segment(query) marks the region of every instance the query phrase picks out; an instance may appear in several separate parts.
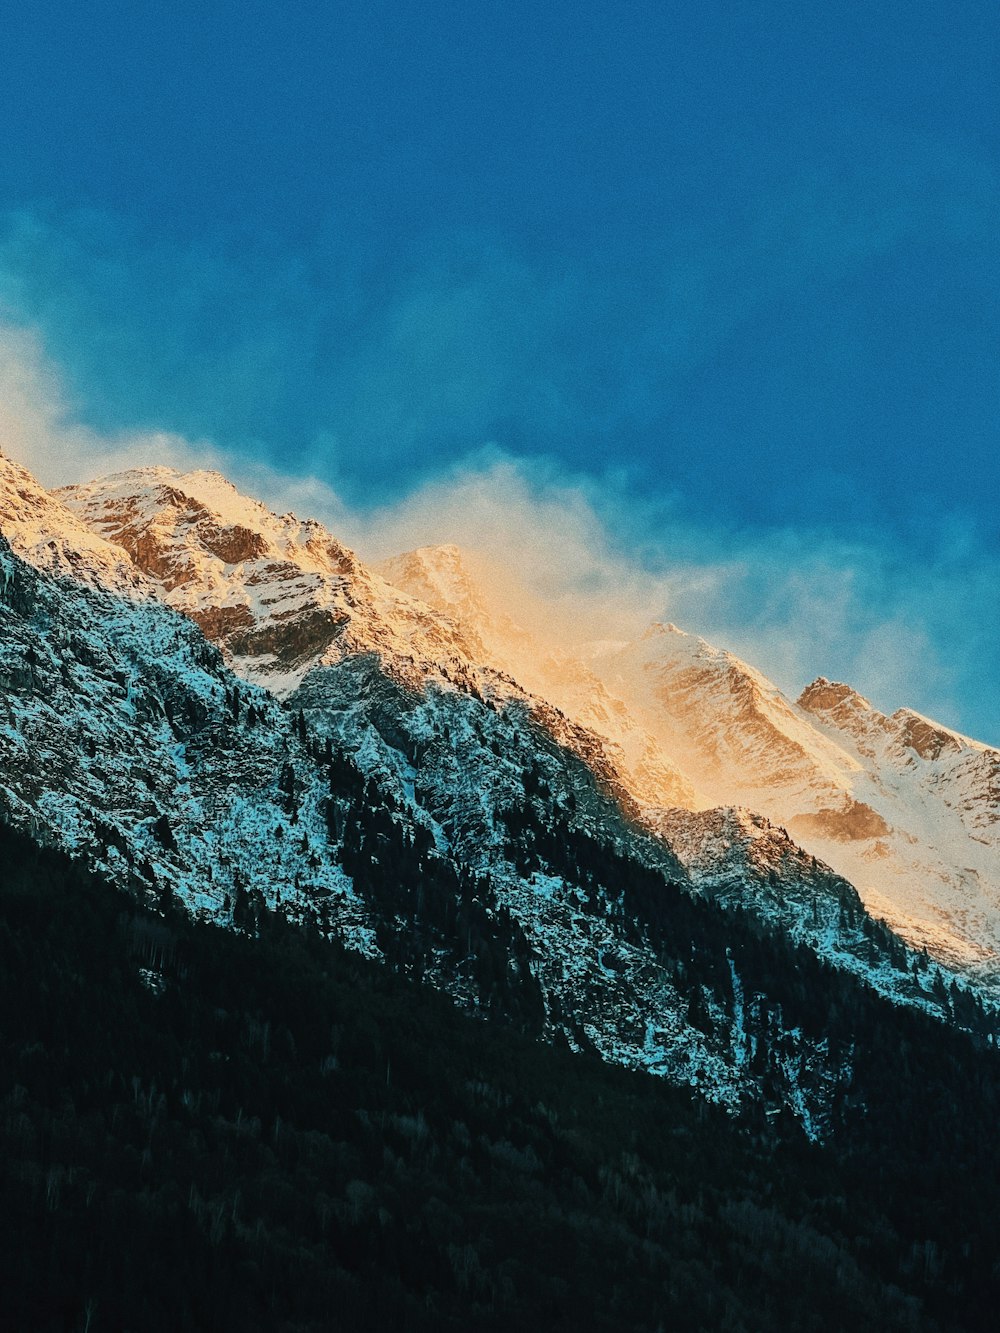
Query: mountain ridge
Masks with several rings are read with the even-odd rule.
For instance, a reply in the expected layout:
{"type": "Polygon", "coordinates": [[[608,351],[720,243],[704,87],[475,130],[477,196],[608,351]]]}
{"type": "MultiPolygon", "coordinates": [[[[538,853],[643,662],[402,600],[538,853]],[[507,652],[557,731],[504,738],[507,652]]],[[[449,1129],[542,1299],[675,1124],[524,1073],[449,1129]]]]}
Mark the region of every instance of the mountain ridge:
{"type": "MultiPolygon", "coordinates": [[[[636,817],[654,830],[664,827],[662,810],[755,809],[862,890],[867,904],[913,944],[989,985],[1000,982],[1000,753],[906,709],[880,715],[856,690],[818,678],[793,702],[752,666],[671,624],[652,625],[638,641],[583,647],[544,645],[496,605],[457,547],[425,548],[391,559],[372,571],[317,522],[277,515],[239,493],[220,473],[137,469],[79,487],[62,488],[54,499],[69,510],[112,572],[111,585],[129,583],[193,616],[242,675],[289,697],[312,667],[371,651],[417,691],[431,679],[494,698],[527,700],[538,720],[597,771],[636,817]],[[120,552],[134,561],[131,574],[122,564],[120,552]]],[[[28,554],[43,534],[34,530],[21,546],[28,554]]]]}
{"type": "MultiPolygon", "coordinates": [[[[847,1094],[849,1052],[795,1014],[809,1003],[793,986],[795,949],[898,1003],[988,1029],[983,1007],[865,916],[855,890],[760,817],[723,811],[695,814],[675,806],[668,827],[630,802],[597,739],[490,667],[453,671],[447,660],[428,676],[369,642],[325,660],[322,648],[281,699],[233,673],[222,648],[163,598],[132,598],[27,564],[8,546],[0,550],[0,607],[5,627],[0,658],[6,720],[0,726],[6,820],[75,854],[145,901],[181,902],[198,917],[251,933],[275,911],[440,987],[474,1010],[501,1014],[546,1036],[701,1090],[735,1114],[746,1105],[785,1106],[812,1137],[822,1136],[847,1094]]],[[[241,537],[246,562],[223,562],[229,572],[259,560],[260,543],[241,537]]],[[[181,493],[172,481],[163,502],[174,525],[181,493]]],[[[184,519],[181,568],[187,568],[192,525],[184,519]]],[[[164,549],[157,541],[142,547],[151,566],[164,549]]],[[[187,511],[195,529],[207,522],[203,507],[187,511]]],[[[435,611],[421,606],[416,623],[433,626],[435,611]]],[[[216,544],[221,525],[209,516],[207,537],[216,544]]]]}
{"type": "MultiPolygon", "coordinates": [[[[616,700],[618,713],[610,733],[630,726],[669,759],[677,778],[677,804],[694,811],[726,806],[758,810],[859,888],[867,905],[913,944],[964,969],[988,986],[1000,981],[1000,752],[903,707],[887,718],[856,691],[819,677],[794,701],[739,657],[671,624],[653,622],[639,638],[563,648],[564,675],[577,667],[616,700]]],[[[419,553],[423,590],[448,611],[447,584],[426,576],[436,557],[429,547],[419,553]]],[[[406,586],[416,586],[411,557],[401,556],[381,566],[406,586]]],[[[484,585],[476,602],[480,637],[488,641],[489,595],[484,585]]],[[[494,640],[494,658],[503,663],[503,625],[494,640]]],[[[600,735],[607,725],[599,713],[591,712],[588,720],[600,735]]],[[[529,635],[522,629],[517,639],[522,658],[529,635]]],[[[457,550],[448,547],[446,561],[454,568],[457,550]]],[[[545,658],[546,648],[536,644],[536,656],[545,658]]],[[[567,707],[582,708],[566,694],[567,707]]]]}

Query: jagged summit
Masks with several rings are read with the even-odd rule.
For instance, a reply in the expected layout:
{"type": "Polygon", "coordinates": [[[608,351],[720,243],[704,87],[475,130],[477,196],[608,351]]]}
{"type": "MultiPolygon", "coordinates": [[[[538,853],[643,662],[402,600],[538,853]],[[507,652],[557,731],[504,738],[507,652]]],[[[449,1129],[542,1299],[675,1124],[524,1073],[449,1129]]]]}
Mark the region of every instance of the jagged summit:
{"type": "Polygon", "coordinates": [[[753,667],[698,636],[664,625],[655,625],[634,642],[595,657],[592,662],[604,682],[636,710],[664,748],[670,748],[698,785],[716,800],[725,792],[725,803],[752,804],[749,793],[763,786],[794,789],[799,799],[832,799],[841,785],[842,772],[858,766],[805,721],[779,688],[753,667]]]}
{"type": "Polygon", "coordinates": [[[312,666],[337,661],[346,653],[376,652],[402,675],[412,674],[417,659],[441,672],[470,668],[480,648],[474,639],[374,573],[317,521],[272,513],[263,504],[244,495],[218,472],[154,468],[126,471],[85,485],[63,488],[58,497],[94,530],[127,550],[140,568],[158,583],[168,603],[195,619],[209,637],[221,645],[242,673],[279,692],[290,690],[312,666]]]}
{"type": "Polygon", "coordinates": [[[861,699],[863,703],[868,704],[850,685],[840,682],[831,681],[827,677],[820,675],[804,688],[798,702],[802,703],[807,698],[828,693],[830,698],[839,699],[851,696],[861,699]]]}
{"type": "MultiPolygon", "coordinates": [[[[481,635],[482,622],[490,616],[486,603],[469,568],[467,557],[456,544],[448,544],[421,547],[383,561],[376,566],[377,571],[390,583],[447,615],[457,618],[481,635]]],[[[507,621],[507,633],[518,633],[518,627],[507,621]]]]}
{"type": "Polygon", "coordinates": [[[680,635],[688,639],[695,639],[698,644],[708,647],[705,641],[682,630],[672,622],[653,621],[647,628],[641,636],[642,640],[654,640],[666,635],[680,635]]]}
{"type": "Polygon", "coordinates": [[[913,750],[923,760],[934,760],[950,754],[954,755],[966,750],[988,753],[991,747],[963,735],[909,708],[900,708],[890,715],[889,722],[893,725],[900,742],[913,750]]]}
{"type": "Polygon", "coordinates": [[[885,731],[889,720],[849,684],[831,681],[821,675],[804,688],[797,701],[797,706],[816,720],[823,722],[850,737],[856,742],[862,741],[865,736],[885,731]]]}
{"type": "Polygon", "coordinates": [[[821,675],[804,689],[798,700],[798,705],[821,721],[848,734],[858,743],[873,742],[878,738],[890,738],[903,748],[911,748],[919,759],[932,760],[966,751],[989,753],[992,748],[908,707],[901,707],[888,715],[880,711],[850,685],[830,681],[821,675]]]}

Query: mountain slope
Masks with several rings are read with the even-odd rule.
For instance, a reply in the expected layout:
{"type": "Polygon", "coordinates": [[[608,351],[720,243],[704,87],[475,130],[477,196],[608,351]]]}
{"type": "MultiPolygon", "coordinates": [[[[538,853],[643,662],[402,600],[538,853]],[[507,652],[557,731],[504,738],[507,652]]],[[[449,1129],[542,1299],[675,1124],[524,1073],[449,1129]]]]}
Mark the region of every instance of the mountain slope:
{"type": "Polygon", "coordinates": [[[225,652],[239,674],[279,693],[292,687],[312,665],[333,663],[352,653],[375,652],[402,678],[417,680],[413,660],[419,657],[421,673],[433,662],[440,677],[467,668],[481,647],[454,625],[373,574],[320,524],[287,514],[278,516],[242,494],[218,472],[187,472],[158,467],[128,471],[86,485],[60,489],[55,496],[95,533],[124,548],[147,577],[155,581],[166,603],[190,616],[225,652]]]}
{"type": "MultiPolygon", "coordinates": [[[[235,671],[278,690],[321,729],[361,745],[342,731],[345,723],[369,728],[363,746],[401,793],[414,775],[399,779],[394,751],[402,744],[409,765],[435,765],[433,780],[445,805],[468,807],[454,825],[476,830],[467,840],[469,855],[495,854],[499,797],[491,796],[496,762],[481,729],[461,722],[430,749],[425,732],[406,738],[406,719],[422,715],[423,706],[406,704],[409,694],[425,699],[431,686],[442,690],[431,710],[462,710],[468,697],[506,711],[574,753],[627,815],[659,833],[663,806],[694,804],[694,793],[666,754],[585,666],[570,657],[549,653],[536,671],[531,641],[515,624],[491,619],[455,551],[414,557],[421,576],[404,592],[367,567],[318,524],[272,514],[215,474],[143,469],[62,490],[59,497],[98,532],[127,547],[168,603],[188,613],[221,648],[235,671]],[[274,650],[277,634],[295,653],[277,660],[274,650]],[[389,677],[403,688],[382,708],[389,677]],[[523,689],[522,672],[544,694],[523,689]],[[420,595],[432,595],[448,605],[430,606],[420,595]],[[469,773],[482,770],[480,787],[469,781],[469,773]]],[[[773,899],[767,909],[795,927],[799,910],[773,899]]],[[[754,909],[760,902],[756,874],[750,873],[743,904],[754,909]]],[[[516,801],[516,780],[502,799],[516,801]]]]}
{"type": "Polygon", "coordinates": [[[653,628],[641,641],[596,657],[592,665],[628,702],[663,744],[671,746],[688,772],[713,801],[747,805],[786,827],[796,840],[855,884],[869,907],[914,944],[994,985],[1000,978],[1000,754],[903,709],[888,720],[852,690],[816,681],[796,704],[740,660],[670,626],[653,628]]]}
{"type": "MultiPolygon", "coordinates": [[[[197,620],[240,674],[289,695],[311,674],[374,653],[386,673],[419,694],[432,682],[505,705],[517,700],[558,743],[573,750],[633,817],[662,834],[665,809],[695,811],[736,805],[756,810],[861,889],[869,906],[916,946],[992,985],[1000,980],[1000,898],[994,829],[999,807],[983,777],[962,820],[941,801],[941,782],[916,790],[911,765],[875,771],[871,757],[736,657],[670,626],[655,626],[636,643],[599,645],[585,652],[545,647],[492,605],[489,589],[473,576],[456,548],[420,549],[370,570],[320,525],[274,514],[240,494],[218,474],[144,468],[60,492],[60,498],[101,537],[129,550],[165,599],[197,620]]],[[[681,815],[668,820],[687,852],[686,868],[693,879],[712,882],[695,840],[709,825],[694,819],[680,838],[681,815]]],[[[776,873],[783,859],[773,840],[753,841],[774,851],[776,873]]],[[[317,691],[308,684],[305,699],[314,708],[317,691]]]]}
{"type": "Polygon", "coordinates": [[[981,1027],[987,1018],[865,918],[854,890],[777,836],[747,838],[742,827],[706,831],[729,855],[725,872],[692,883],[669,844],[637,828],[596,770],[558,742],[521,691],[499,699],[434,678],[417,691],[366,651],[309,670],[285,706],[234,676],[192,621],[156,602],[128,600],[68,579],[52,580],[6,550],[0,550],[3,818],[71,851],[145,899],[182,901],[195,914],[249,931],[276,910],[447,990],[468,1006],[686,1085],[729,1107],[787,1106],[811,1135],[821,1135],[842,1110],[851,1066],[849,1033],[833,1043],[798,983],[803,957],[821,956],[848,975],[902,1001],[981,1027]]]}
{"type": "Polygon", "coordinates": [[[441,614],[370,570],[319,523],[289,514],[279,516],[240,493],[218,473],[152,468],[135,470],[56,492],[58,500],[100,537],[127,551],[167,604],[191,617],[220,648],[237,674],[283,696],[290,694],[309,672],[366,654],[375,654],[384,670],[411,689],[421,691],[431,682],[529,706],[540,725],[581,757],[625,798],[629,786],[627,764],[617,748],[567,718],[544,697],[531,697],[506,673],[496,668],[473,627],[441,614]]]}
{"type": "MultiPolygon", "coordinates": [[[[672,625],[654,625],[638,640],[549,649],[513,623],[454,547],[420,549],[382,564],[386,575],[459,620],[466,615],[497,664],[548,695],[599,734],[627,747],[627,737],[641,737],[648,752],[670,762],[674,801],[656,801],[654,787],[635,782],[632,789],[650,804],[678,805],[694,811],[736,806],[759,812],[858,888],[867,906],[910,942],[994,988],[1000,984],[1000,753],[904,709],[886,719],[850,688],[818,680],[794,703],[752,666],[672,625]]],[[[687,848],[685,865],[696,878],[710,853],[694,836],[709,824],[649,810],[646,821],[654,828],[672,828],[676,846],[687,848]]]]}
{"type": "MultiPolygon", "coordinates": [[[[848,689],[818,680],[795,706],[729,655],[683,642],[684,710],[670,688],[659,630],[634,651],[637,681],[653,691],[648,724],[568,654],[546,669],[573,708],[612,700],[614,742],[514,681],[482,607],[449,616],[389,588],[319,530],[257,511],[216,476],[139,473],[103,508],[91,486],[84,508],[135,551],[93,532],[16,468],[0,469],[0,684],[0,980],[8,1018],[0,1044],[5,1317],[22,1327],[321,1327],[332,1309],[358,1327],[572,1326],[659,1328],[665,1318],[715,1327],[993,1328],[997,1290],[993,1220],[998,1018],[975,994],[867,916],[855,889],[760,812],[644,804],[622,759],[629,739],[675,728],[678,747],[705,731],[704,774],[741,790],[763,782],[853,845],[898,836],[877,826],[876,797],[961,837],[990,837],[996,753],[907,712],[885,718],[848,689]],[[232,664],[271,680],[283,699],[233,673],[232,664]],[[257,629],[234,629],[226,608],[243,605],[257,629]],[[113,527],[135,503],[136,524],[113,527]]],[[[628,667],[630,648],[605,646],[592,660],[628,667]]]]}
{"type": "Polygon", "coordinates": [[[467,558],[454,545],[417,549],[383,562],[377,567],[387,580],[471,630],[497,669],[509,674],[532,693],[551,702],[575,722],[604,738],[619,755],[630,795],[642,806],[695,808],[700,801],[690,781],[678,768],[671,754],[638,724],[634,716],[579,656],[552,646],[542,647],[535,638],[509,616],[491,609],[487,592],[469,569],[467,558]]]}
{"type": "Polygon", "coordinates": [[[461,1013],[428,988],[273,919],[257,938],[193,923],[177,911],[160,918],[62,857],[40,851],[0,824],[0,1190],[0,1276],[5,1327],[51,1333],[82,1327],[256,1331],[329,1328],[331,1313],[354,1330],[586,1329],[649,1331],[668,1327],[899,1330],[992,1329],[998,1297],[994,1204],[1000,1177],[993,1139],[1000,1102],[997,1056],[920,1014],[885,1009],[863,991],[837,997],[858,1036],[853,1112],[826,1147],[807,1146],[783,1116],[739,1125],[690,1094],[461,1013]]]}

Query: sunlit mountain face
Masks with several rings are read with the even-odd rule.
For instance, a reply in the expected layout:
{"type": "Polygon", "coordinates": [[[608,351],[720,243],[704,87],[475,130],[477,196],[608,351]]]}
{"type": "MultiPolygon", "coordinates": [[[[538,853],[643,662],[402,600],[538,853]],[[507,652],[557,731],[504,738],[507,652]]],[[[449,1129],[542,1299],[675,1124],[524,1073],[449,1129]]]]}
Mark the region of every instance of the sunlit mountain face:
{"type": "MultiPolygon", "coordinates": [[[[47,494],[10,466],[5,516],[22,554],[42,567],[163,601],[195,621],[237,674],[283,698],[306,686],[312,673],[371,656],[391,678],[419,692],[431,685],[477,693],[504,707],[516,705],[602,777],[639,824],[656,833],[690,813],[735,806],[763,817],[856,887],[867,907],[914,947],[991,985],[1000,943],[998,830],[1000,826],[1000,754],[904,708],[886,717],[848,686],[817,679],[793,701],[753,667],[673,625],[652,625],[639,639],[573,642],[564,625],[546,634],[544,610],[481,557],[450,546],[412,550],[370,569],[318,522],[272,513],[216,473],[145,468],[47,494]],[[519,602],[532,629],[518,621],[519,602]]],[[[703,863],[689,850],[688,868],[703,863]]]]}
{"type": "Polygon", "coordinates": [[[514,620],[516,601],[504,579],[492,579],[488,568],[477,578],[455,548],[422,549],[386,562],[381,570],[401,586],[473,626],[499,664],[629,754],[634,795],[645,806],[676,805],[692,811],[730,804],[759,812],[788,830],[797,843],[856,885],[868,907],[913,944],[987,979],[996,974],[1000,941],[1000,752],[902,708],[887,718],[849,686],[818,678],[794,701],[746,662],[673,625],[653,624],[638,640],[575,643],[525,631],[514,620]]]}

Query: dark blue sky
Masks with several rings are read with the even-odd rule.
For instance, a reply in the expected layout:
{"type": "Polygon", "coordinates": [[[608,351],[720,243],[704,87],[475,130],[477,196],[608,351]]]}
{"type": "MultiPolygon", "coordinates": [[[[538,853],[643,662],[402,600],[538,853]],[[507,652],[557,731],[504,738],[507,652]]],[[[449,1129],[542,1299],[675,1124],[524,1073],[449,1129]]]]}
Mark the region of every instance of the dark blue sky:
{"type": "MultiPolygon", "coordinates": [[[[605,477],[719,535],[803,531],[883,545],[914,568],[934,562],[960,529],[971,580],[997,555],[998,295],[999,18],[993,1],[802,3],[457,4],[395,0],[282,3],[89,0],[77,5],[0,5],[0,315],[37,332],[68,387],[77,417],[103,431],[158,426],[331,481],[356,505],[401,495],[489,441],[517,458],[551,460],[589,479],[605,477]]],[[[967,727],[983,718],[967,661],[950,664],[950,696],[967,727]]]]}

